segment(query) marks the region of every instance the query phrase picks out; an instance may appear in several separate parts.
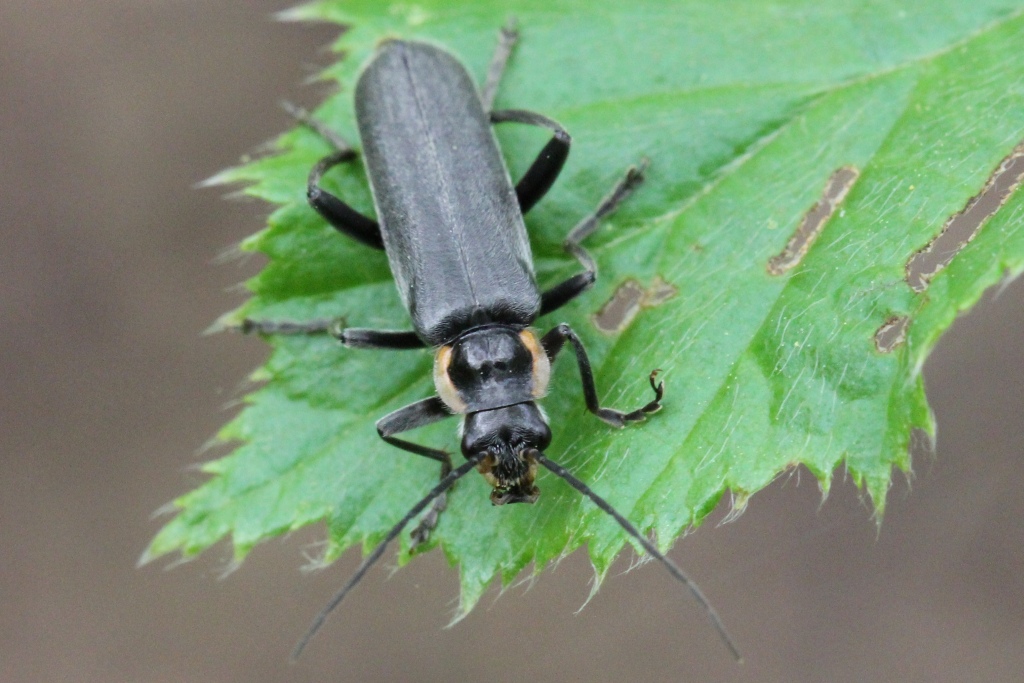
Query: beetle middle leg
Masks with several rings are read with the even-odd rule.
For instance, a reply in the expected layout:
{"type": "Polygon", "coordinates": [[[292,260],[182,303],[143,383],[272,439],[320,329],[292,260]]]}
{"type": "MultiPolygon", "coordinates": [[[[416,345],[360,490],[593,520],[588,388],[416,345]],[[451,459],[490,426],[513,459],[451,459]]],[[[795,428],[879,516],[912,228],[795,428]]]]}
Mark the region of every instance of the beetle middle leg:
{"type": "Polygon", "coordinates": [[[266,335],[312,335],[329,333],[350,348],[378,349],[383,350],[400,350],[425,348],[425,344],[414,331],[394,330],[378,330],[362,328],[344,328],[344,319],[317,319],[305,322],[258,320],[246,318],[241,322],[240,329],[245,334],[254,333],[266,335]]]}
{"type": "Polygon", "coordinates": [[[305,322],[257,320],[247,318],[242,321],[239,329],[246,334],[255,333],[267,335],[311,335],[329,332],[339,322],[334,319],[317,319],[305,322]]]}
{"type": "Polygon", "coordinates": [[[644,173],[648,164],[647,159],[642,159],[638,165],[630,167],[624,176],[604,198],[593,212],[581,220],[570,232],[563,243],[563,248],[578,259],[585,271],[571,277],[542,293],[541,316],[558,309],[587,290],[596,280],[597,272],[596,263],[581,243],[597,229],[601,220],[616,210],[632,193],[644,179],[644,173]]]}
{"type": "MultiPolygon", "coordinates": [[[[451,415],[440,398],[435,396],[406,406],[395,411],[378,420],[376,426],[379,436],[388,443],[400,449],[441,462],[440,478],[444,479],[453,469],[450,455],[447,451],[432,448],[397,438],[393,435],[437,422],[451,415]]],[[[411,533],[410,552],[427,541],[431,532],[437,525],[440,514],[447,508],[447,494],[443,493],[436,498],[430,508],[421,519],[418,525],[411,533]]]]}
{"type": "Polygon", "coordinates": [[[656,397],[644,406],[628,413],[600,406],[590,361],[582,342],[568,324],[562,323],[551,330],[541,339],[541,343],[551,362],[553,362],[567,340],[572,344],[576,357],[586,404],[588,410],[603,421],[615,427],[621,428],[630,422],[643,420],[646,415],[660,410],[664,389],[663,382],[655,382],[657,370],[651,372],[649,380],[656,397]]]}

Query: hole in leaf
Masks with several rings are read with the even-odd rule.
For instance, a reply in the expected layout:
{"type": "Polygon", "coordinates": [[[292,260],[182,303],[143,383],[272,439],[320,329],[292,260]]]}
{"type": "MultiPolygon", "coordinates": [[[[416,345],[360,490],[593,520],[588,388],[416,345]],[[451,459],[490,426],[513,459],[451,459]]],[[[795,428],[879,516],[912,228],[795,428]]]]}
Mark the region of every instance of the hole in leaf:
{"type": "Polygon", "coordinates": [[[646,292],[641,304],[642,307],[649,308],[657,306],[672,298],[678,294],[677,288],[659,277],[656,277],[646,292]]]}
{"type": "Polygon", "coordinates": [[[641,309],[655,307],[674,297],[679,292],[674,286],[659,277],[655,277],[650,287],[645,289],[638,281],[631,279],[625,281],[617,288],[611,297],[592,318],[596,327],[604,333],[613,334],[623,331],[632,321],[641,309]]]}
{"type": "Polygon", "coordinates": [[[906,316],[892,316],[884,323],[879,327],[874,336],[875,345],[877,350],[882,353],[890,353],[898,346],[904,343],[906,339],[907,330],[909,326],[909,318],[906,316]]]}
{"type": "Polygon", "coordinates": [[[618,332],[629,323],[639,310],[645,289],[636,280],[627,280],[618,287],[610,298],[594,316],[594,323],[602,332],[611,333],[618,332]]]}
{"type": "Polygon", "coordinates": [[[1024,178],[1024,142],[1020,142],[1001,162],[989,178],[982,191],[970,199],[962,210],[948,219],[941,232],[927,245],[908,260],[905,268],[907,284],[917,293],[926,290],[931,279],[945,268],[962,249],[976,237],[982,226],[1008,199],[1024,178]]]}
{"type": "Polygon", "coordinates": [[[772,275],[781,275],[798,265],[807,253],[811,246],[823,229],[826,223],[847,194],[859,175],[859,171],[851,166],[844,166],[833,172],[826,183],[822,196],[807,213],[782,251],[770,259],[767,266],[768,273],[772,275]]]}

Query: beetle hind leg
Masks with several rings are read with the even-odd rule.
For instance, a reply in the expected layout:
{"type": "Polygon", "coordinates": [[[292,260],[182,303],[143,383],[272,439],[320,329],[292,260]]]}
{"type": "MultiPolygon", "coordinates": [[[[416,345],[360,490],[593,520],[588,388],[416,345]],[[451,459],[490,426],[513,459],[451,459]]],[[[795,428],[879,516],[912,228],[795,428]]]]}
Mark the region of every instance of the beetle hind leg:
{"type": "Polygon", "coordinates": [[[322,176],[335,166],[355,158],[356,154],[352,149],[343,149],[326,156],[311,169],[307,185],[307,198],[311,207],[333,227],[340,232],[367,246],[382,250],[384,246],[379,223],[375,220],[357,211],[341,199],[321,188],[320,183],[322,176]]]}
{"type": "Polygon", "coordinates": [[[517,24],[514,18],[510,18],[500,30],[498,43],[489,66],[485,83],[481,92],[481,98],[485,110],[489,112],[492,108],[494,100],[509,59],[519,36],[517,24]]]}
{"type": "Polygon", "coordinates": [[[486,80],[480,95],[483,106],[493,123],[514,122],[548,128],[555,133],[515,188],[521,211],[524,215],[545,195],[558,176],[568,155],[571,139],[563,127],[553,120],[536,113],[522,110],[512,110],[494,111],[493,106],[500,83],[519,36],[517,24],[514,18],[510,18],[501,29],[495,51],[488,69],[486,80]]]}
{"type": "Polygon", "coordinates": [[[561,171],[567,158],[571,144],[571,136],[559,123],[541,114],[526,110],[509,109],[490,112],[490,121],[495,124],[508,122],[525,124],[550,129],[553,133],[552,137],[538,155],[530,167],[516,185],[515,189],[521,213],[525,214],[539,201],[543,198],[555,182],[561,171]]]}
{"type": "Polygon", "coordinates": [[[329,128],[313,117],[309,111],[286,100],[281,102],[281,106],[290,115],[299,122],[317,133],[332,144],[338,152],[349,151],[354,157],[356,153],[353,147],[349,144],[347,140],[335,131],[329,128]]]}
{"type": "Polygon", "coordinates": [[[355,149],[342,137],[312,117],[306,110],[285,101],[282,105],[296,120],[318,133],[335,147],[336,151],[322,158],[310,171],[307,183],[307,199],[312,208],[337,230],[363,244],[378,249],[384,249],[379,222],[357,211],[341,199],[320,187],[321,178],[334,166],[354,160],[357,156],[355,149]]]}

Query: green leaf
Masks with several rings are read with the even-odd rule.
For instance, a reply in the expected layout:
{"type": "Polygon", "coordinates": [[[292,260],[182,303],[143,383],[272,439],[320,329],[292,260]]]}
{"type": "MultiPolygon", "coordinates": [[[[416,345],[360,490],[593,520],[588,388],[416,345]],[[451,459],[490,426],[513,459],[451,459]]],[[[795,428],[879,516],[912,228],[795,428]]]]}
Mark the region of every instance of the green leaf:
{"type": "MultiPolygon", "coordinates": [[[[595,289],[538,326],[569,321],[589,346],[603,403],[628,410],[648,400],[647,372],[660,367],[668,385],[664,410],[642,425],[614,431],[585,412],[574,363],[561,359],[546,404],[555,436],[549,452],[667,548],[729,493],[741,504],[786,469],[803,463],[826,487],[839,467],[866,489],[880,515],[893,469],[908,470],[911,430],[935,433],[919,370],[941,332],[988,287],[1024,270],[1024,196],[1012,193],[957,256],[919,292],[907,285],[905,267],[985,185],[1024,137],[1024,2],[1004,0],[721,2],[436,0],[393,6],[371,0],[335,0],[303,6],[289,16],[349,25],[336,47],[344,57],[324,74],[341,86],[315,116],[355,140],[351,96],[355,75],[383,36],[430,39],[455,52],[481,81],[500,26],[509,14],[517,15],[522,34],[497,106],[535,109],[561,121],[575,136],[569,163],[551,194],[527,217],[541,286],[549,286],[579,269],[559,246],[574,222],[593,208],[629,164],[651,159],[647,183],[588,242],[600,266],[595,289]],[[794,268],[769,270],[839,168],[857,179],[794,268]],[[624,329],[602,333],[592,318],[627,280],[675,294],[641,310],[624,329]],[[906,332],[887,353],[876,348],[876,332],[889,320],[906,318],[906,332]]],[[[374,433],[375,419],[432,393],[430,353],[345,350],[329,338],[271,338],[272,356],[255,376],[265,382],[218,438],[239,444],[229,456],[206,464],[209,480],[174,503],[178,511],[147,550],[147,559],[177,550],[188,557],[229,536],[239,559],[264,539],[324,519],[329,524],[329,560],[353,544],[372,546],[437,479],[436,463],[388,447],[374,433]]],[[[305,175],[330,146],[311,131],[297,128],[279,139],[274,155],[223,173],[218,180],[245,183],[247,193],[277,205],[268,227],[243,245],[270,257],[245,307],[225,317],[291,320],[341,316],[360,327],[408,328],[384,255],[338,236],[304,204],[305,175]]],[[[506,584],[531,561],[536,569],[585,544],[600,577],[627,541],[617,525],[552,476],[541,475],[539,503],[492,508],[482,478],[460,482],[432,539],[460,569],[463,612],[470,609],[496,575],[506,584]]],[[[545,140],[542,134],[502,128],[499,135],[514,177],[522,173],[545,140]]],[[[373,207],[362,170],[355,165],[331,174],[332,188],[363,211],[373,207]]],[[[452,424],[415,432],[416,441],[456,450],[452,424]]]]}

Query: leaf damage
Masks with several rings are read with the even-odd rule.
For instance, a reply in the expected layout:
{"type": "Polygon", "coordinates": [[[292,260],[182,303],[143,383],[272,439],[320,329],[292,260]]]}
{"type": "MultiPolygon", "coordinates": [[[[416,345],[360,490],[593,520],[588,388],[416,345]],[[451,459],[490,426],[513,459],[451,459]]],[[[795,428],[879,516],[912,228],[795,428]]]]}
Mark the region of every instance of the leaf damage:
{"type": "Polygon", "coordinates": [[[613,294],[591,318],[596,328],[606,334],[618,334],[627,328],[642,309],[655,307],[678,295],[678,289],[660,277],[655,277],[650,287],[645,288],[636,280],[628,279],[616,288],[613,294]]]}
{"type": "Polygon", "coordinates": [[[917,293],[925,292],[933,278],[950,264],[953,259],[978,235],[984,225],[1008,200],[1024,179],[1024,139],[997,165],[988,179],[983,189],[969,200],[963,209],[950,217],[939,234],[924,247],[909,258],[905,266],[906,282],[917,293]]]}
{"type": "Polygon", "coordinates": [[[843,166],[833,172],[827,180],[821,197],[805,215],[782,251],[770,259],[767,265],[768,273],[775,276],[782,275],[799,265],[839,205],[845,198],[859,176],[859,170],[852,166],[843,166]]]}
{"type": "Polygon", "coordinates": [[[890,353],[897,347],[903,344],[906,340],[909,324],[909,316],[891,316],[879,327],[874,336],[874,341],[876,349],[881,353],[890,353]]]}

